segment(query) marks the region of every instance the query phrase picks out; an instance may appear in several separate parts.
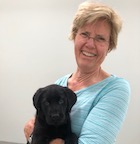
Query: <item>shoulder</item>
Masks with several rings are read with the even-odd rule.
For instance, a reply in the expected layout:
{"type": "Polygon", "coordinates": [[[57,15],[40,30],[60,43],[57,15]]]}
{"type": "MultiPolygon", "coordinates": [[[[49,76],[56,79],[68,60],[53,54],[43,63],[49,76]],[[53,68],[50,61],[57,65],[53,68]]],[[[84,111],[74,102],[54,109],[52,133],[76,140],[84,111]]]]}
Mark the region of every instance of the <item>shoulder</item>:
{"type": "Polygon", "coordinates": [[[71,75],[72,74],[68,74],[56,80],[55,83],[56,84],[63,86],[67,86],[67,82],[69,78],[71,75]]]}
{"type": "Polygon", "coordinates": [[[96,89],[98,88],[100,93],[101,98],[102,96],[110,93],[116,95],[118,92],[118,94],[122,92],[128,95],[130,95],[130,86],[129,82],[125,79],[121,77],[119,77],[115,75],[111,75],[111,76],[105,79],[96,85],[97,88],[96,89]]]}
{"type": "Polygon", "coordinates": [[[112,79],[110,81],[107,85],[106,88],[110,90],[110,89],[115,90],[121,91],[122,90],[127,92],[130,93],[130,86],[129,82],[125,79],[124,78],[113,75],[112,74],[112,79]]]}
{"type": "Polygon", "coordinates": [[[100,98],[104,99],[108,101],[112,101],[112,102],[114,101],[116,103],[120,103],[122,100],[123,104],[124,102],[128,104],[130,100],[131,91],[129,82],[125,79],[114,75],[112,75],[112,79],[109,81],[100,94],[100,98]]]}
{"type": "Polygon", "coordinates": [[[94,101],[94,105],[101,101],[104,102],[112,101],[117,102],[121,100],[127,102],[125,103],[129,103],[130,99],[131,92],[130,87],[130,85],[128,81],[123,78],[113,75],[111,76],[105,80],[99,85],[98,84],[99,90],[99,92],[94,101]]]}

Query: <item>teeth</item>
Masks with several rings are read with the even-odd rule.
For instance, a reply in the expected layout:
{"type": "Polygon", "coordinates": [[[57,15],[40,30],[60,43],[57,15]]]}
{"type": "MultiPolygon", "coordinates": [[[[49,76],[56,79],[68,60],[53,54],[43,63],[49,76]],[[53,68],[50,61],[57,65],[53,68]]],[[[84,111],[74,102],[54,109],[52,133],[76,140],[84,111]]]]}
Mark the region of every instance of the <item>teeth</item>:
{"type": "Polygon", "coordinates": [[[97,55],[95,54],[83,51],[81,52],[86,56],[93,57],[97,55]]]}

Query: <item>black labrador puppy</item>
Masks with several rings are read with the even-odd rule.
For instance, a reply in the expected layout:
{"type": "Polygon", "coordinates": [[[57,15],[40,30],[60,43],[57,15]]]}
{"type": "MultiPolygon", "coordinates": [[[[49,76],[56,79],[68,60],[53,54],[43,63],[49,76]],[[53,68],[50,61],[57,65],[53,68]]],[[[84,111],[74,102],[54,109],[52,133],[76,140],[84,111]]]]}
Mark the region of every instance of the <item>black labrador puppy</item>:
{"type": "Polygon", "coordinates": [[[72,107],[75,103],[77,99],[76,95],[73,91],[66,87],[64,87],[54,84],[41,88],[34,94],[33,100],[33,103],[36,109],[36,113],[35,126],[33,132],[31,144],[49,144],[50,141],[56,138],[60,138],[64,140],[65,142],[65,144],[78,144],[78,139],[76,135],[72,132],[71,128],[70,115],[69,116],[72,107]]]}

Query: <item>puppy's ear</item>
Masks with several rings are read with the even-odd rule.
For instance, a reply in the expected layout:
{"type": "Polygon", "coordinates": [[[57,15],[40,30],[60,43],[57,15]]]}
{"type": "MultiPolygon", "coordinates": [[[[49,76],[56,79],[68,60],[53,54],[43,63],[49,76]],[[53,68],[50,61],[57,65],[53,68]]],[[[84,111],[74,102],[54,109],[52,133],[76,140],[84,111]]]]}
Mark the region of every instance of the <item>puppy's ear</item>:
{"type": "Polygon", "coordinates": [[[41,96],[43,93],[43,88],[41,88],[37,90],[33,97],[33,103],[34,107],[38,110],[40,107],[40,102],[41,96]]]}
{"type": "Polygon", "coordinates": [[[77,101],[77,97],[75,93],[70,89],[66,87],[65,88],[64,86],[67,97],[68,103],[68,109],[69,113],[72,107],[76,102],[77,101]]]}

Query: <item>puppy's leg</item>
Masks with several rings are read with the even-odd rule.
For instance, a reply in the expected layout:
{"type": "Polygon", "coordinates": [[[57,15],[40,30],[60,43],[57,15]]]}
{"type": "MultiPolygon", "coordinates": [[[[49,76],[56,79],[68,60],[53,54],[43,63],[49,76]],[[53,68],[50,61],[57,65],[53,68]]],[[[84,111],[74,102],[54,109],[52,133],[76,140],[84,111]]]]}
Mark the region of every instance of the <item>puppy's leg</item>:
{"type": "Polygon", "coordinates": [[[73,132],[72,134],[68,136],[65,140],[65,144],[78,144],[78,138],[73,132]]]}

